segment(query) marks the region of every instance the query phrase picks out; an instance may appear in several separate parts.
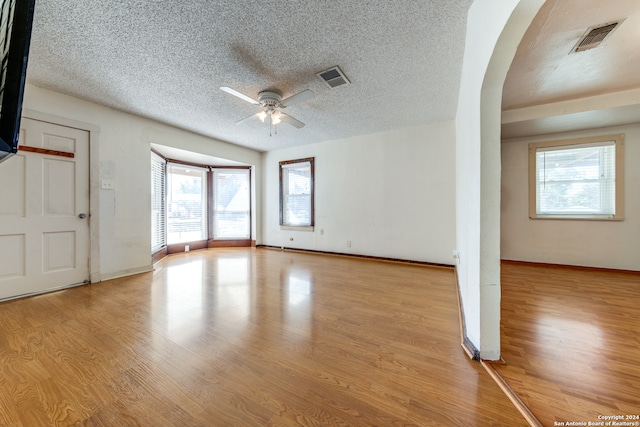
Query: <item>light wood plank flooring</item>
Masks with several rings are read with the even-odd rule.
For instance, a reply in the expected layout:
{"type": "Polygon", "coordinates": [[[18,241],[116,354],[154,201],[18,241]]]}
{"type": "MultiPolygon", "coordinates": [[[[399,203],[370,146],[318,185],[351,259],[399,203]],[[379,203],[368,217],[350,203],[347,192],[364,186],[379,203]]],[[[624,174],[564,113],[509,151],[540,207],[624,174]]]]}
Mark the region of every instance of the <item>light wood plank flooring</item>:
{"type": "Polygon", "coordinates": [[[525,421],[478,363],[470,360],[461,349],[453,270],[261,249],[226,248],[171,255],[160,262],[154,272],[0,304],[0,425],[15,426],[320,426],[525,426],[525,421]]]}
{"type": "MultiPolygon", "coordinates": [[[[566,425],[570,422],[596,423],[604,420],[598,417],[618,415],[627,416],[640,415],[640,274],[502,262],[502,356],[508,364],[496,368],[544,426],[566,425]]],[[[640,419],[624,420],[619,421],[640,422],[640,419]]]]}

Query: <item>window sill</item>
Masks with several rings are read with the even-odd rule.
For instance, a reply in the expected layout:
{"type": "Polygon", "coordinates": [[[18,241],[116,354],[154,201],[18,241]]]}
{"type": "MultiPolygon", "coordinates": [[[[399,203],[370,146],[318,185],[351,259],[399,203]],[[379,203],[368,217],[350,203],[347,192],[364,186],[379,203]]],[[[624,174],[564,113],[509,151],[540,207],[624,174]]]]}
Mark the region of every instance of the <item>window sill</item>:
{"type": "Polygon", "coordinates": [[[280,225],[280,230],[295,231],[314,231],[314,226],[290,226],[280,225]]]}
{"type": "Polygon", "coordinates": [[[621,215],[612,216],[610,215],[566,215],[548,214],[546,215],[540,215],[530,216],[530,219],[555,220],[579,220],[612,221],[621,221],[625,218],[621,215]]]}

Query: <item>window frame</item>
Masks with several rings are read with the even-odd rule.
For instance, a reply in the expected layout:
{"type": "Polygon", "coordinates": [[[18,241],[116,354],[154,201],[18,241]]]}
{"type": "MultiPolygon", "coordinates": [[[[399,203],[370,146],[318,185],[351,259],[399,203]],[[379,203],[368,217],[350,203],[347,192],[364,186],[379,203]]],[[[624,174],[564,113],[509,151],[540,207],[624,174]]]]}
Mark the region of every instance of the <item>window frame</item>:
{"type": "Polygon", "coordinates": [[[535,219],[587,220],[606,221],[620,221],[624,219],[624,134],[611,134],[580,138],[530,143],[528,147],[529,173],[529,219],[535,219]],[[576,213],[558,214],[538,214],[537,210],[536,171],[537,173],[536,155],[539,149],[562,147],[569,149],[575,148],[575,146],[590,144],[595,146],[600,142],[603,146],[612,142],[615,147],[615,178],[614,182],[615,190],[615,212],[613,215],[607,214],[580,214],[576,213]]]}
{"type": "Polygon", "coordinates": [[[166,200],[166,159],[152,150],[151,153],[151,180],[152,188],[151,192],[152,216],[152,229],[151,250],[152,254],[161,251],[167,247],[166,200]],[[156,219],[161,223],[154,225],[154,205],[158,204],[160,217],[156,219]],[[158,183],[154,181],[155,172],[160,172],[161,182],[158,183]],[[154,169],[154,161],[159,165],[159,171],[154,169]],[[159,232],[155,236],[159,239],[154,239],[154,228],[159,232]],[[160,193],[154,192],[154,190],[159,190],[160,193]]]}
{"type": "Polygon", "coordinates": [[[165,224],[167,228],[166,233],[166,242],[168,246],[176,246],[188,244],[195,242],[205,242],[209,240],[210,232],[210,223],[209,219],[210,211],[210,205],[211,201],[209,196],[210,190],[209,176],[210,170],[207,166],[174,161],[168,159],[165,168],[165,185],[166,191],[165,195],[166,211],[166,220],[165,224]],[[196,171],[200,173],[201,184],[200,197],[201,204],[202,202],[200,223],[201,227],[201,238],[195,239],[190,239],[175,241],[170,241],[169,227],[171,210],[168,206],[173,200],[170,194],[172,181],[172,178],[170,177],[172,168],[185,169],[187,173],[190,171],[196,171]]]}
{"type": "Polygon", "coordinates": [[[205,184],[207,189],[206,200],[207,208],[206,206],[207,219],[206,223],[207,235],[205,239],[193,241],[169,244],[165,242],[164,247],[152,252],[154,262],[158,261],[165,255],[173,253],[185,251],[187,245],[193,250],[197,249],[234,246],[243,247],[255,246],[254,234],[254,208],[255,198],[253,192],[253,173],[254,167],[250,165],[225,165],[205,164],[185,161],[166,157],[152,147],[150,152],[163,160],[165,164],[165,183],[164,190],[165,212],[165,233],[167,232],[166,203],[168,198],[166,193],[167,189],[167,164],[192,168],[202,169],[207,171],[205,184]],[[217,169],[244,169],[248,171],[249,185],[249,238],[227,238],[215,239],[213,236],[213,209],[210,208],[213,202],[213,171],[217,169]]]}
{"type": "Polygon", "coordinates": [[[250,240],[252,237],[252,198],[251,194],[252,188],[251,183],[252,177],[251,168],[242,166],[241,167],[233,166],[211,166],[209,171],[210,179],[210,192],[209,196],[210,204],[210,227],[209,240],[217,241],[244,240],[250,240]],[[223,171],[246,171],[248,183],[248,201],[249,205],[247,213],[248,215],[248,237],[243,237],[239,236],[235,237],[221,237],[215,235],[216,229],[215,223],[216,219],[215,196],[216,198],[215,190],[216,186],[215,179],[215,173],[223,171]]]}
{"type": "Polygon", "coordinates": [[[314,157],[309,157],[307,158],[303,158],[283,161],[279,162],[279,225],[282,230],[292,230],[313,231],[315,222],[315,172],[314,157]],[[283,179],[283,169],[288,165],[306,162],[310,163],[310,224],[300,225],[285,223],[284,208],[285,210],[283,179]]]}

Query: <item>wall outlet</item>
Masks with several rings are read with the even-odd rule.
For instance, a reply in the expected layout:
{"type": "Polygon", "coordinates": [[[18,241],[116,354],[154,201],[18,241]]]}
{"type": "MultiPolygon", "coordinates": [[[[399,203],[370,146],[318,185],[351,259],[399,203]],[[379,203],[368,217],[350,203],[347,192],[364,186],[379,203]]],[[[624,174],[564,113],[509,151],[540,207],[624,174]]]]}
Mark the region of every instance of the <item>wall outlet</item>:
{"type": "Polygon", "coordinates": [[[349,239],[346,243],[347,248],[348,247],[351,247],[351,242],[349,239]]]}
{"type": "Polygon", "coordinates": [[[114,181],[110,179],[102,179],[101,182],[101,189],[109,190],[113,190],[115,186],[114,181]]]}
{"type": "Polygon", "coordinates": [[[293,241],[294,239],[295,238],[291,237],[290,236],[289,241],[293,241]]]}
{"type": "Polygon", "coordinates": [[[453,252],[453,258],[457,260],[459,263],[460,259],[460,252],[456,249],[454,249],[453,252]]]}
{"type": "Polygon", "coordinates": [[[185,245],[185,252],[189,252],[190,248],[190,247],[189,245],[185,245]]]}

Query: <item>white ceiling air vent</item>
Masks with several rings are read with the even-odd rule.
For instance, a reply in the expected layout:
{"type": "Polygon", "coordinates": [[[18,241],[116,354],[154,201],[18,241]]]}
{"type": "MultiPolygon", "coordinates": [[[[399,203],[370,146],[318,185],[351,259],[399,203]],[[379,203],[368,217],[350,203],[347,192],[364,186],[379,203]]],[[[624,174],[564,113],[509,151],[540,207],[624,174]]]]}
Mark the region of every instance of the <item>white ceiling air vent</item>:
{"type": "Polygon", "coordinates": [[[337,66],[316,74],[332,88],[344,85],[351,83],[350,82],[339,67],[337,66]]]}
{"type": "Polygon", "coordinates": [[[602,42],[615,28],[619,26],[620,21],[610,23],[590,28],[585,35],[581,38],[572,51],[572,53],[579,52],[591,49],[599,46],[602,42]]]}

